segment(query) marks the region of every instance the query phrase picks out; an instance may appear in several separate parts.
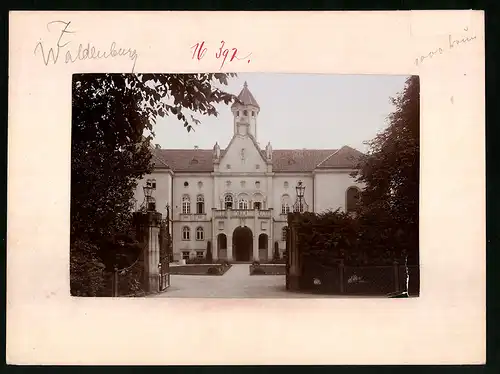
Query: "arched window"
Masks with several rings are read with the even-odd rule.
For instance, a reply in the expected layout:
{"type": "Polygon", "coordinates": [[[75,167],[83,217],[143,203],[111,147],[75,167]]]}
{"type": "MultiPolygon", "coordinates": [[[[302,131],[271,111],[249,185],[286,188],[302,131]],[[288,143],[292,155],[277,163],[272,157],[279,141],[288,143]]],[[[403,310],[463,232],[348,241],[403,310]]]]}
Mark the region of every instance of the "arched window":
{"type": "Polygon", "coordinates": [[[226,194],[224,200],[224,205],[226,210],[228,209],[232,209],[233,207],[233,196],[230,194],[226,194]]]}
{"type": "Polygon", "coordinates": [[[197,214],[203,214],[205,213],[204,200],[204,196],[202,195],[198,195],[197,197],[196,210],[197,214]]]}
{"type": "Polygon", "coordinates": [[[249,208],[249,202],[248,195],[244,194],[240,194],[238,198],[238,209],[240,209],[245,210],[249,208]]]}
{"type": "Polygon", "coordinates": [[[189,195],[184,195],[182,198],[182,213],[185,214],[190,214],[190,199],[189,195]]]}
{"type": "Polygon", "coordinates": [[[190,240],[190,228],[188,226],[184,226],[182,229],[182,240],[190,240]]]}
{"type": "Polygon", "coordinates": [[[286,194],[282,196],[281,203],[281,214],[288,214],[290,211],[290,199],[289,195],[286,194]]]}
{"type": "Polygon", "coordinates": [[[282,241],[285,241],[286,243],[287,239],[287,226],[286,226],[282,228],[282,241]]]}
{"type": "Polygon", "coordinates": [[[204,231],[202,227],[197,227],[196,232],[196,240],[204,240],[204,231]]]}
{"type": "Polygon", "coordinates": [[[259,210],[264,209],[264,203],[263,205],[264,198],[262,194],[260,193],[255,193],[253,196],[253,209],[255,209],[259,210]]]}
{"type": "Polygon", "coordinates": [[[349,187],[346,192],[346,211],[349,212],[355,212],[357,211],[360,198],[360,192],[359,188],[352,186],[354,187],[349,187]]]}

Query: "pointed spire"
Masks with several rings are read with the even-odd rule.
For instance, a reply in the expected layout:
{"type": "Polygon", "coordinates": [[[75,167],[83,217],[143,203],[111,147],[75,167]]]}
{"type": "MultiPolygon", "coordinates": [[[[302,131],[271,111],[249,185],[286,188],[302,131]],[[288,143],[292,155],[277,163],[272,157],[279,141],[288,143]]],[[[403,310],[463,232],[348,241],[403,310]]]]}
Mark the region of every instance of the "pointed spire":
{"type": "MultiPolygon", "coordinates": [[[[243,105],[251,105],[255,107],[260,109],[259,105],[252,94],[248,88],[248,84],[245,80],[242,90],[238,96],[238,99],[241,103],[243,105]]],[[[233,107],[237,106],[239,103],[235,101],[232,106],[233,107]]]]}

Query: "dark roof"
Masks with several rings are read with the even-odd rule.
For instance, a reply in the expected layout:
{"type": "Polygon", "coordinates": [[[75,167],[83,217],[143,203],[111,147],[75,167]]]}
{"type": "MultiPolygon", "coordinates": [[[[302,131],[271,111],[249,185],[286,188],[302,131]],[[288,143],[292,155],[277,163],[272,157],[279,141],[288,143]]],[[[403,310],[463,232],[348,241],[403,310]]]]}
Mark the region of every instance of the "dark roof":
{"type": "Polygon", "coordinates": [[[273,171],[282,172],[306,172],[314,170],[319,163],[336,151],[335,149],[291,149],[287,150],[273,150],[272,159],[273,171]]]}
{"type": "MultiPolygon", "coordinates": [[[[325,169],[330,168],[352,168],[356,167],[358,159],[364,154],[350,147],[345,146],[338,150],[332,149],[303,149],[273,150],[272,164],[273,168],[273,172],[310,172],[317,168],[325,169]]],[[[169,168],[176,172],[210,172],[214,170],[213,165],[213,149],[153,149],[154,156],[153,160],[157,168],[169,168]]],[[[225,154],[225,150],[221,150],[221,157],[225,154]]],[[[262,153],[265,159],[265,151],[261,150],[262,153]]]]}
{"type": "Polygon", "coordinates": [[[327,157],[327,158],[317,165],[317,168],[321,169],[336,168],[352,168],[357,166],[363,157],[363,153],[355,149],[348,146],[344,146],[336,152],[327,157]]]}
{"type": "MultiPolygon", "coordinates": [[[[252,105],[260,109],[260,107],[256,100],[248,88],[247,82],[245,82],[242,90],[238,96],[238,100],[244,105],[252,105]]],[[[239,103],[236,100],[231,107],[234,107],[241,103],[239,103]]]]}

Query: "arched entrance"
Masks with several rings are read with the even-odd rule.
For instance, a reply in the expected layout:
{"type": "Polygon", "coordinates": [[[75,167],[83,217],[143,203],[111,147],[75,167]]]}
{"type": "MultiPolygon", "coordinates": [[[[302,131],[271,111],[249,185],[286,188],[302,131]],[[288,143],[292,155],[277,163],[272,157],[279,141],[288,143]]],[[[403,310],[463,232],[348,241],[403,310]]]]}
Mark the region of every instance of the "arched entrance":
{"type": "Polygon", "coordinates": [[[261,234],[260,234],[258,239],[259,253],[259,260],[262,261],[268,261],[268,235],[263,233],[261,234]]]}
{"type": "Polygon", "coordinates": [[[227,258],[227,238],[225,234],[221,233],[217,235],[217,258],[222,260],[226,260],[227,258]]]}
{"type": "Polygon", "coordinates": [[[232,238],[233,242],[233,259],[236,261],[250,261],[252,254],[253,234],[250,228],[246,226],[242,227],[238,227],[234,230],[232,238]]]}

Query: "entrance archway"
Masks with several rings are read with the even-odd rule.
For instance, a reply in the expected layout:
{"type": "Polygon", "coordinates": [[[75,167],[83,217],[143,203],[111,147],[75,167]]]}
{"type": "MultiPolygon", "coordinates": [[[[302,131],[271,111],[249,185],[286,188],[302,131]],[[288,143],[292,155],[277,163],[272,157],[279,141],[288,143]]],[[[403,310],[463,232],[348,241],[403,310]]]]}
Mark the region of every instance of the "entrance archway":
{"type": "Polygon", "coordinates": [[[224,233],[220,233],[217,237],[217,244],[218,248],[217,249],[217,258],[221,260],[226,260],[227,258],[227,238],[225,234],[224,233]]]}
{"type": "Polygon", "coordinates": [[[232,238],[233,242],[233,259],[236,261],[250,261],[252,254],[253,234],[250,228],[246,226],[242,227],[238,227],[234,230],[232,238]]]}
{"type": "Polygon", "coordinates": [[[259,253],[259,257],[260,261],[268,261],[268,235],[263,233],[261,234],[260,234],[258,239],[259,253]]]}

